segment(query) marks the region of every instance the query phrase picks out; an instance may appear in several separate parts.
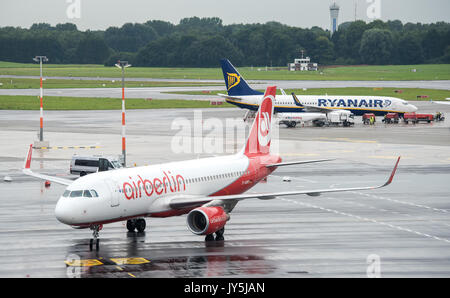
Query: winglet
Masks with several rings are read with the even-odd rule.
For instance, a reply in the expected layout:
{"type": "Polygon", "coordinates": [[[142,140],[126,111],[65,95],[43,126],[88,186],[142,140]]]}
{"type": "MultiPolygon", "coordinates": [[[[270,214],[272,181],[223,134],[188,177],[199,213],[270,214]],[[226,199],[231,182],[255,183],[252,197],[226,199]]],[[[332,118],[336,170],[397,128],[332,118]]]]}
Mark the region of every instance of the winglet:
{"type": "Polygon", "coordinates": [[[382,187],[389,185],[393,180],[395,174],[401,157],[399,156],[395,165],[393,169],[389,179],[388,180],[382,187]]]}
{"type": "Polygon", "coordinates": [[[28,150],[27,156],[24,163],[24,169],[30,169],[31,164],[32,152],[33,146],[31,143],[30,146],[28,150]]]}

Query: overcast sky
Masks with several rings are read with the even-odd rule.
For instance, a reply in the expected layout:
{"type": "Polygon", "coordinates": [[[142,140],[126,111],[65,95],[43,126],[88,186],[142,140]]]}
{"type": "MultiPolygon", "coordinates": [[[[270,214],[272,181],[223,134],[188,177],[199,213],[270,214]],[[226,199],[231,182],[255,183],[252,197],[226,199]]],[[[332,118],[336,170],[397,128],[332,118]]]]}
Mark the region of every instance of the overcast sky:
{"type": "MultiPolygon", "coordinates": [[[[330,24],[329,5],[335,1],[327,0],[125,0],[0,0],[0,26],[16,26],[28,28],[34,23],[43,22],[53,24],[70,22],[76,24],[80,30],[93,29],[105,29],[111,26],[120,26],[127,22],[140,23],[150,20],[163,20],[178,24],[181,18],[196,16],[201,17],[218,17],[222,19],[224,24],[241,23],[264,23],[268,21],[276,21],[292,26],[309,28],[315,25],[329,30],[330,24]],[[76,9],[79,2],[80,10],[76,9]]],[[[340,7],[339,23],[355,20],[355,2],[356,4],[356,17],[366,21],[370,20],[368,16],[380,15],[383,21],[398,19],[404,23],[409,22],[433,23],[440,21],[450,22],[450,0],[342,0],[336,1],[340,7]],[[381,9],[377,10],[378,4],[381,9]]]]}

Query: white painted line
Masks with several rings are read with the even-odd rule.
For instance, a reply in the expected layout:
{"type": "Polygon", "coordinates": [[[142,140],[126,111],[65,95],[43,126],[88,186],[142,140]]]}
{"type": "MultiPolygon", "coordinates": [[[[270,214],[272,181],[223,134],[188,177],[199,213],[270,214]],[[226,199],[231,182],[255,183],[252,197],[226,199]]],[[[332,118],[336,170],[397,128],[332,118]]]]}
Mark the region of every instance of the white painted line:
{"type": "Polygon", "coordinates": [[[363,221],[370,222],[390,227],[390,228],[411,233],[424,237],[433,239],[445,242],[450,244],[450,240],[443,238],[438,237],[416,231],[410,229],[395,225],[373,219],[367,218],[352,214],[343,212],[336,210],[323,207],[299,201],[295,201],[290,199],[281,198],[281,200],[292,203],[324,211],[329,212],[340,215],[358,219],[358,220],[363,221]]]}

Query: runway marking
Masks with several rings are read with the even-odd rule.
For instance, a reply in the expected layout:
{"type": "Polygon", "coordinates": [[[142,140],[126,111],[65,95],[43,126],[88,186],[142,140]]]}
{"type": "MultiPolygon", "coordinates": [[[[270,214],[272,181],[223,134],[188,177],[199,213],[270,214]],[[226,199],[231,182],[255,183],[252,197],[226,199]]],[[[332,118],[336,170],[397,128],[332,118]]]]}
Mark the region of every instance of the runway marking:
{"type": "Polygon", "coordinates": [[[363,192],[350,191],[349,193],[359,194],[360,195],[377,199],[384,200],[397,203],[411,206],[415,207],[422,208],[439,212],[442,212],[448,214],[449,212],[448,210],[430,207],[425,205],[416,204],[414,203],[397,200],[369,194],[361,193],[363,192]]]}
{"type": "Polygon", "coordinates": [[[382,225],[387,226],[394,229],[407,232],[421,236],[445,242],[450,244],[450,240],[431,235],[423,233],[399,226],[380,221],[344,212],[315,205],[308,203],[281,198],[281,200],[292,203],[328,212],[349,217],[359,219],[357,220],[363,221],[370,222],[382,225]]]}
{"type": "MultiPolygon", "coordinates": [[[[399,157],[397,156],[389,156],[375,155],[371,155],[373,156],[369,156],[369,158],[382,159],[396,159],[399,157]]],[[[411,159],[411,157],[409,157],[402,155],[402,159],[411,159]]]]}
{"type": "Polygon", "coordinates": [[[322,137],[318,138],[314,138],[317,140],[326,140],[337,141],[341,141],[355,143],[378,143],[377,141],[369,140],[361,140],[346,138],[333,138],[325,137],[322,137]]]}
{"type": "Polygon", "coordinates": [[[118,265],[132,265],[145,264],[150,262],[150,261],[144,258],[139,257],[137,258],[111,258],[110,260],[117,264],[118,265]]]}
{"type": "Polygon", "coordinates": [[[134,278],[136,278],[136,276],[131,273],[128,273],[128,275],[134,278]]]}
{"type": "Polygon", "coordinates": [[[282,156],[318,156],[321,154],[315,153],[286,153],[282,154],[282,156]]]}
{"type": "Polygon", "coordinates": [[[34,147],[33,145],[33,149],[39,149],[43,150],[56,149],[97,149],[101,147],[99,146],[60,146],[42,147],[34,147]]]}
{"type": "Polygon", "coordinates": [[[380,208],[375,207],[373,206],[346,200],[335,198],[328,197],[331,199],[339,201],[344,203],[351,204],[361,207],[366,208],[372,209],[388,213],[396,214],[397,215],[401,215],[409,217],[413,220],[421,220],[430,222],[432,224],[436,224],[434,225],[438,228],[442,228],[444,227],[438,225],[444,225],[450,227],[450,225],[444,222],[435,221],[427,218],[421,217],[416,217],[409,214],[396,211],[392,211],[380,208]]]}
{"type": "Polygon", "coordinates": [[[79,267],[87,267],[103,265],[104,264],[100,261],[96,259],[87,259],[85,260],[81,260],[65,261],[65,262],[68,266],[79,267]]]}

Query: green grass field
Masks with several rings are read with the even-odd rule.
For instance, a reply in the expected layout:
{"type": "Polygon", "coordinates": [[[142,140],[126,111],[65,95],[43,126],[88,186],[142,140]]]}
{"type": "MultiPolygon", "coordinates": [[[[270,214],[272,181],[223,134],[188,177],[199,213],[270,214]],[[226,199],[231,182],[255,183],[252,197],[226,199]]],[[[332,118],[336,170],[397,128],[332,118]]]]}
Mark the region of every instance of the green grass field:
{"type": "MultiPolygon", "coordinates": [[[[118,79],[105,81],[106,80],[82,80],[50,79],[46,79],[43,83],[44,88],[48,89],[61,88],[118,88],[122,86],[121,80],[119,77],[118,79]]],[[[0,78],[0,89],[40,89],[40,83],[39,79],[8,78],[0,78]]],[[[183,82],[166,82],[162,81],[158,82],[146,82],[126,81],[126,87],[175,87],[198,86],[217,86],[217,83],[183,82]]]]}
{"type": "MultiPolygon", "coordinates": [[[[370,66],[327,67],[315,72],[289,72],[286,67],[276,68],[272,70],[265,71],[265,66],[259,67],[238,67],[239,72],[248,80],[356,80],[360,81],[369,80],[450,80],[450,64],[442,64],[438,65],[404,65],[370,66]],[[412,71],[414,68],[416,72],[412,71]]],[[[154,78],[163,79],[167,78],[182,79],[223,79],[221,68],[168,68],[146,67],[131,67],[126,70],[126,76],[130,78],[154,78]]],[[[44,64],[44,76],[103,77],[121,77],[121,71],[115,67],[107,67],[100,65],[66,65],[44,64]]],[[[7,62],[0,62],[0,75],[20,75],[25,76],[30,75],[39,76],[39,65],[7,62]]]]}
{"type": "MultiPolygon", "coordinates": [[[[89,98],[67,97],[44,97],[44,110],[121,110],[121,99],[111,98],[89,98]]],[[[209,101],[181,100],[157,100],[135,99],[126,99],[126,109],[155,109],[178,108],[206,108],[229,107],[235,107],[225,102],[221,105],[211,105],[209,101]]],[[[40,106],[39,99],[35,96],[8,96],[2,95],[0,98],[0,110],[39,110],[40,106]]]]}
{"type": "MultiPolygon", "coordinates": [[[[445,100],[445,98],[450,98],[450,90],[423,89],[407,88],[314,88],[306,90],[298,89],[285,89],[285,93],[289,94],[293,92],[298,96],[305,95],[351,95],[382,96],[387,96],[401,98],[410,101],[429,101],[430,99],[437,100],[445,100]],[[422,96],[424,95],[428,96],[428,98],[417,98],[417,96],[422,96]],[[403,93],[396,93],[395,90],[401,90],[403,93]]],[[[166,92],[172,94],[204,95],[206,93],[199,91],[201,92],[166,92]]],[[[277,90],[277,94],[281,94],[280,90],[277,90]]],[[[258,91],[264,92],[264,90],[260,90],[258,91]]],[[[215,94],[212,92],[208,94],[215,94]]]]}

